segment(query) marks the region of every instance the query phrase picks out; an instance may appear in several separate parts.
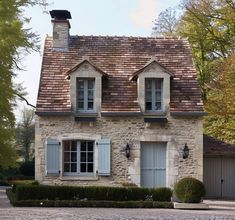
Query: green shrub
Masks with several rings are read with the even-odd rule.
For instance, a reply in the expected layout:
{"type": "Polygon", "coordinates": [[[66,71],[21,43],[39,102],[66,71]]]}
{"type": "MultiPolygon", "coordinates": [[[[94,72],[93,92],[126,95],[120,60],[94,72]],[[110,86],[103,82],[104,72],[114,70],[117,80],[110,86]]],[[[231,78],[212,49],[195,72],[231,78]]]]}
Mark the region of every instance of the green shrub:
{"type": "Polygon", "coordinates": [[[172,190],[170,188],[164,187],[160,187],[162,188],[157,188],[153,190],[152,189],[153,200],[156,201],[171,201],[172,194],[172,190]]]}
{"type": "Polygon", "coordinates": [[[186,203],[199,203],[205,195],[206,191],[205,192],[205,187],[202,182],[194,178],[188,177],[182,179],[177,183],[176,184],[174,190],[174,192],[178,199],[186,203]]]}
{"type": "Polygon", "coordinates": [[[10,186],[10,184],[6,183],[8,182],[4,180],[0,180],[0,186],[10,186]]]}
{"type": "Polygon", "coordinates": [[[35,174],[35,164],[34,160],[32,161],[30,161],[24,162],[20,165],[19,170],[22,175],[27,176],[33,176],[34,178],[35,174]]]}
{"type": "Polygon", "coordinates": [[[35,178],[32,176],[25,176],[21,175],[17,175],[15,176],[11,176],[7,177],[8,182],[9,181],[22,180],[32,180],[35,178]]]}
{"type": "Polygon", "coordinates": [[[12,205],[19,207],[93,207],[114,208],[173,208],[173,206],[172,202],[144,201],[86,201],[66,200],[19,200],[21,201],[14,200],[14,196],[11,202],[12,205]]]}
{"type": "Polygon", "coordinates": [[[41,185],[37,186],[29,185],[18,185],[16,188],[16,196],[17,200],[81,200],[90,200],[121,201],[144,201],[148,200],[147,198],[151,197],[153,201],[170,201],[171,195],[171,190],[167,188],[153,189],[142,188],[134,187],[127,188],[121,187],[97,187],[95,186],[87,187],[55,186],[49,186],[41,185]]]}

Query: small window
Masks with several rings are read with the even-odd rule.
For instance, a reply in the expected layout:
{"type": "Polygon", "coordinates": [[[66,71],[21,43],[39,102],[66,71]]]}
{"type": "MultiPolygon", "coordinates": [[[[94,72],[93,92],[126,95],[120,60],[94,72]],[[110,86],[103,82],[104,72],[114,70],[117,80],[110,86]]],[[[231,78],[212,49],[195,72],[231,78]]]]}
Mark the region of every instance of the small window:
{"type": "Polygon", "coordinates": [[[94,88],[95,80],[93,79],[84,79],[78,78],[77,81],[77,110],[80,111],[94,111],[94,88]]]}
{"type": "Polygon", "coordinates": [[[64,141],[63,144],[63,159],[64,173],[67,174],[77,174],[86,175],[93,174],[94,170],[94,142],[92,141],[64,141]]]}
{"type": "Polygon", "coordinates": [[[153,112],[157,111],[161,111],[162,109],[162,91],[163,79],[145,79],[145,107],[146,111],[153,111],[153,112]]]}

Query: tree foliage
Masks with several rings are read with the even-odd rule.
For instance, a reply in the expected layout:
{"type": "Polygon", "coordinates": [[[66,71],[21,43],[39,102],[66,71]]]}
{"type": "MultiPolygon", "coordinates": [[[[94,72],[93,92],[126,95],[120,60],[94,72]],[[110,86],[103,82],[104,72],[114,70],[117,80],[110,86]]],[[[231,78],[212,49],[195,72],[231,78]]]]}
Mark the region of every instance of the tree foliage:
{"type": "Polygon", "coordinates": [[[212,89],[211,89],[206,102],[205,103],[206,110],[208,114],[205,121],[205,132],[221,140],[229,142],[235,144],[235,55],[229,57],[224,60],[220,60],[214,64],[215,71],[218,72],[218,78],[214,81],[211,84],[212,89]]]}
{"type": "Polygon", "coordinates": [[[24,29],[23,26],[25,23],[29,22],[29,19],[25,18],[23,14],[25,7],[33,6],[37,4],[41,5],[45,5],[45,2],[41,0],[37,1],[29,0],[1,0],[0,3],[0,101],[0,166],[5,167],[12,165],[16,159],[16,154],[14,148],[12,147],[13,135],[13,131],[15,120],[13,112],[14,103],[16,94],[21,92],[13,85],[13,78],[15,75],[15,70],[20,69],[19,67],[22,51],[28,52],[32,49],[37,49],[37,36],[29,30],[24,29]]]}
{"type": "MultiPolygon", "coordinates": [[[[235,4],[234,0],[183,0],[181,4],[182,13],[180,17],[173,18],[169,12],[172,9],[168,9],[160,14],[158,21],[162,21],[165,25],[169,23],[171,28],[169,29],[174,31],[170,36],[179,36],[188,39],[193,52],[195,66],[197,70],[198,78],[206,110],[208,115],[205,119],[205,125],[204,123],[205,132],[224,141],[234,143],[235,134],[234,127],[234,106],[231,102],[235,103],[234,97],[234,64],[233,64],[235,49],[235,4]]],[[[169,30],[158,23],[155,23],[155,27],[160,35],[169,36],[169,30]]]]}
{"type": "Polygon", "coordinates": [[[15,136],[17,148],[18,152],[19,150],[19,155],[23,157],[24,161],[27,162],[31,159],[33,158],[32,151],[33,148],[32,145],[34,142],[34,133],[35,131],[34,126],[35,128],[34,119],[34,110],[30,109],[24,108],[22,112],[22,117],[15,130],[15,136]]]}

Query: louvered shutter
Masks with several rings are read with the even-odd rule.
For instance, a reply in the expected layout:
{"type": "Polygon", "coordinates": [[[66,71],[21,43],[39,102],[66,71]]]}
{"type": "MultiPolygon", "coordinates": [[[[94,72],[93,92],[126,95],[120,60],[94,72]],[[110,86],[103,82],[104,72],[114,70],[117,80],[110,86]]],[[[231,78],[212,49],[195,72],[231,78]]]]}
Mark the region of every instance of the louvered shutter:
{"type": "Polygon", "coordinates": [[[106,176],[110,175],[111,171],[111,146],[110,139],[100,139],[98,142],[98,175],[101,175],[106,176]]]}
{"type": "Polygon", "coordinates": [[[54,139],[52,139],[48,138],[46,144],[46,174],[59,174],[59,150],[60,142],[58,140],[54,139]]]}

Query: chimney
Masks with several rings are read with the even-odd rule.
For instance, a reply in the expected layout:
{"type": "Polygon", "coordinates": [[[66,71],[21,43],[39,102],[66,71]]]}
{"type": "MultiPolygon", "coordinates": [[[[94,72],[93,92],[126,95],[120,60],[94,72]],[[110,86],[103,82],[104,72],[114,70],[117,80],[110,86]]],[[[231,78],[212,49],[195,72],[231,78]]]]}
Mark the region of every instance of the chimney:
{"type": "Polygon", "coordinates": [[[70,23],[68,19],[71,19],[71,15],[69,11],[65,10],[51,10],[50,13],[52,19],[53,29],[53,48],[56,50],[68,50],[69,39],[69,35],[70,23]]]}

